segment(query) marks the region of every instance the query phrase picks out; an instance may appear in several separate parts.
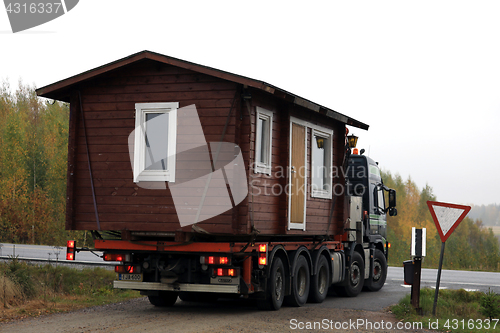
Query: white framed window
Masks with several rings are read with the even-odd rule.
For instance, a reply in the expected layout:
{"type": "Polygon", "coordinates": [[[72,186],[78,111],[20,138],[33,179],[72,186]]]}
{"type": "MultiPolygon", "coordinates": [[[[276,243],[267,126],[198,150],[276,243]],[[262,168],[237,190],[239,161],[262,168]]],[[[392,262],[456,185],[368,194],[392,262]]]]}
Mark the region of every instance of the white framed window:
{"type": "Polygon", "coordinates": [[[332,197],[332,132],[328,130],[323,131],[313,127],[311,134],[311,196],[320,198],[331,199],[332,197]]]}
{"type": "Polygon", "coordinates": [[[178,102],[171,102],[167,103],[135,103],[136,113],[134,151],[134,168],[133,172],[134,182],[145,181],[158,181],[175,182],[175,177],[177,114],[178,102]]]}
{"type": "Polygon", "coordinates": [[[255,164],[254,173],[260,173],[271,174],[272,146],[272,134],[273,112],[264,109],[260,107],[256,107],[256,128],[255,151],[255,164]]]}

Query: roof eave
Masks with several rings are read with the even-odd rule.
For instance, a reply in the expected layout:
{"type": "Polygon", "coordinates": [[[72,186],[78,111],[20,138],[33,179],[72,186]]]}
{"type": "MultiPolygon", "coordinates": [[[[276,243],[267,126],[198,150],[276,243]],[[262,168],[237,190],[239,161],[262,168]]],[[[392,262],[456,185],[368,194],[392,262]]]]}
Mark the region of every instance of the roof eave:
{"type": "Polygon", "coordinates": [[[70,98],[69,94],[71,86],[81,83],[103,74],[141,60],[148,59],[209,75],[261,90],[308,109],[325,115],[330,118],[337,120],[348,125],[368,130],[368,125],[330,109],[288,92],[284,90],[261,81],[206,66],[145,50],[112,62],[45,86],[35,90],[38,96],[69,102],[70,98]]]}

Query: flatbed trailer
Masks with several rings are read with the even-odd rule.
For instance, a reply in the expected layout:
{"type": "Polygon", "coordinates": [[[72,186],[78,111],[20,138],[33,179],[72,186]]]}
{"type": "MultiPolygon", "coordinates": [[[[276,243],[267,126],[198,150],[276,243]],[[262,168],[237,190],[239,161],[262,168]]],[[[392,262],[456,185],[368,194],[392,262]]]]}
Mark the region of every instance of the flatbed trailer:
{"type": "MultiPolygon", "coordinates": [[[[363,289],[378,290],[383,286],[387,272],[388,242],[386,238],[386,214],[395,215],[396,192],[383,185],[378,166],[371,158],[354,153],[353,135],[348,137],[347,126],[367,130],[366,124],[267,83],[257,80],[148,51],[144,51],[38,89],[37,95],[70,103],[70,122],[68,148],[66,230],[91,230],[95,249],[104,251],[104,260],[117,261],[115,287],[140,290],[157,306],[172,306],[177,299],[215,298],[229,294],[259,299],[259,308],[278,310],[284,301],[294,306],[323,301],[330,287],[340,295],[355,296],[363,289]]],[[[71,252],[84,250],[72,245],[71,252]]]]}

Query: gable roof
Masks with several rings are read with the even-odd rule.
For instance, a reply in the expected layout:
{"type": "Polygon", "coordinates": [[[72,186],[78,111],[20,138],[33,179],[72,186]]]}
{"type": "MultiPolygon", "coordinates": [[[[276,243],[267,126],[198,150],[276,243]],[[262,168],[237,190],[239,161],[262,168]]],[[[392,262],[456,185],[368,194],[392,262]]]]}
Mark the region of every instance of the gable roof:
{"type": "Polygon", "coordinates": [[[36,90],[37,95],[43,97],[66,102],[70,100],[70,91],[72,86],[94,78],[100,75],[122,67],[142,60],[147,59],[209,75],[258,89],[274,95],[282,99],[296,104],[311,110],[325,115],[330,118],[340,121],[348,125],[368,130],[369,125],[363,123],[359,121],[328,108],[281,89],[268,83],[206,66],[201,65],[146,50],[84,72],[68,78],[40,88],[36,90]]]}

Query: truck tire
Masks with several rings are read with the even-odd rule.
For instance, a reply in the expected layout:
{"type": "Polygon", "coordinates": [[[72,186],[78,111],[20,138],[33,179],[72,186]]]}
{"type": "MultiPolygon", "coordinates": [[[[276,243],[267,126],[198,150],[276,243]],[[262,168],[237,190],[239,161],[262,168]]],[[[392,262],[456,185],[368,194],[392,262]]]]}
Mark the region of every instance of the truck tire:
{"type": "Polygon", "coordinates": [[[343,285],[335,288],[336,293],[341,296],[354,297],[358,295],[361,291],[363,287],[364,283],[364,261],[362,257],[358,252],[354,252],[351,261],[347,274],[346,280],[343,285]]]}
{"type": "Polygon", "coordinates": [[[160,291],[158,296],[155,296],[149,295],[148,298],[151,304],[157,307],[169,307],[173,306],[176,302],[177,301],[178,293],[177,292],[165,291],[160,291]]]}
{"type": "Polygon", "coordinates": [[[270,310],[275,311],[280,309],[283,303],[285,292],[285,271],[284,266],[282,261],[280,257],[275,256],[272,263],[270,271],[270,275],[267,282],[267,286],[266,297],[264,300],[260,300],[257,304],[258,308],[262,310],[270,310]]]}
{"type": "Polygon", "coordinates": [[[292,281],[292,290],[291,294],[285,298],[286,304],[292,306],[299,307],[303,305],[307,302],[309,294],[310,284],[310,272],[309,265],[305,257],[301,255],[297,259],[294,270],[292,281]]]}
{"type": "Polygon", "coordinates": [[[374,253],[374,257],[373,278],[365,280],[365,289],[371,291],[379,291],[384,285],[386,280],[387,274],[387,261],[385,255],[380,250],[376,249],[374,253]]]}
{"type": "Polygon", "coordinates": [[[318,263],[317,274],[311,276],[311,286],[309,294],[309,301],[313,303],[322,303],[328,294],[328,290],[330,285],[330,273],[328,265],[328,261],[325,256],[321,255],[318,263]]]}

